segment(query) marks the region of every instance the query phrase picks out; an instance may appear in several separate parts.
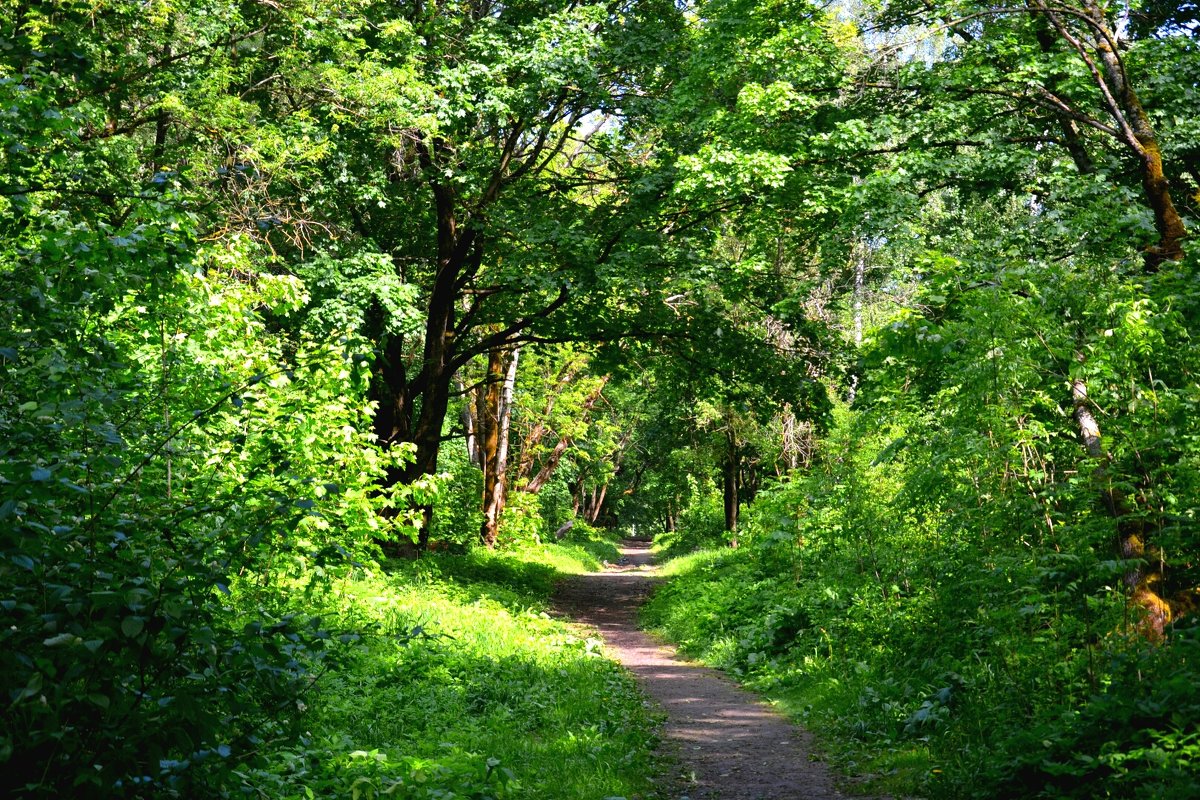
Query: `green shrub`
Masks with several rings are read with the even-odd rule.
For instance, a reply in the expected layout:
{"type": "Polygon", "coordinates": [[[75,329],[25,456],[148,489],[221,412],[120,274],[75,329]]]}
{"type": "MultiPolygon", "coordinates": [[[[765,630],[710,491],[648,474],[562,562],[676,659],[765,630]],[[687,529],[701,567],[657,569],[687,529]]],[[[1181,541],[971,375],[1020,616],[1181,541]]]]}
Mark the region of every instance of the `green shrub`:
{"type": "Polygon", "coordinates": [[[909,452],[903,430],[858,428],[853,417],[843,416],[814,471],[764,490],[744,515],[743,548],[702,551],[667,562],[668,581],[645,608],[645,621],[694,654],[739,676],[821,730],[838,760],[876,776],[874,789],[939,797],[1188,797],[1195,793],[1194,756],[1200,728],[1200,677],[1195,628],[1179,629],[1158,645],[1125,635],[1125,599],[1118,589],[1128,565],[1111,558],[1111,530],[1096,519],[1083,498],[1061,491],[1055,511],[1065,520],[1052,534],[1028,532],[1029,497],[1006,499],[997,485],[992,505],[956,506],[1000,468],[986,465],[987,451],[976,451],[964,488],[950,467],[950,445],[909,452]]]}
{"type": "Polygon", "coordinates": [[[279,579],[293,573],[324,583],[374,553],[375,515],[369,484],[382,470],[381,457],[358,431],[366,420],[364,371],[355,343],[285,342],[269,334],[257,308],[295,308],[301,286],[265,278],[256,287],[221,276],[169,272],[114,299],[103,316],[79,318],[61,294],[30,304],[11,285],[17,274],[0,272],[0,329],[6,331],[0,363],[0,598],[7,622],[0,631],[0,680],[9,688],[0,733],[0,782],[7,797],[215,793],[234,780],[234,767],[265,743],[295,735],[284,709],[304,695],[345,646],[318,618],[279,601],[279,579]]]}

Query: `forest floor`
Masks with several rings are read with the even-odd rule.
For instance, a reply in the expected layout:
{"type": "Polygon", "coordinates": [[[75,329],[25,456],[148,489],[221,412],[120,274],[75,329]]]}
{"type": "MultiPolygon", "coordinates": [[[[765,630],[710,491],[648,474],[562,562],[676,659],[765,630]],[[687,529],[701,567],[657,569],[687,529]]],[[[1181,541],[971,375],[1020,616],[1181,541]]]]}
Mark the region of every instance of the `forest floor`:
{"type": "Polygon", "coordinates": [[[563,613],[599,629],[611,653],[635,675],[646,694],[666,712],[663,736],[683,769],[679,787],[668,791],[693,800],[832,800],[843,797],[835,788],[829,766],[817,759],[810,735],[721,673],[678,657],[676,650],[637,628],[638,609],[649,595],[657,579],[648,543],[630,540],[623,543],[621,563],[600,572],[571,576],[560,585],[554,602],[563,613]]]}

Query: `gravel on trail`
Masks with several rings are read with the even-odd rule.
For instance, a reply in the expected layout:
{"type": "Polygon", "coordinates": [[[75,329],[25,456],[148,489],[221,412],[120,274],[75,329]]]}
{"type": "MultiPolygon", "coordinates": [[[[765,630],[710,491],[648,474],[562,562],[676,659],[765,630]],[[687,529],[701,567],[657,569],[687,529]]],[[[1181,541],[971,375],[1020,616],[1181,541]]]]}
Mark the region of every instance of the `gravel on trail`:
{"type": "Polygon", "coordinates": [[[573,576],[559,585],[555,604],[561,612],[598,629],[612,655],[634,674],[646,694],[667,713],[663,737],[673,744],[685,776],[677,793],[692,800],[834,800],[844,797],[836,790],[828,767],[814,756],[810,735],[718,671],[692,663],[677,656],[674,649],[637,628],[637,612],[657,582],[648,543],[627,540],[623,546],[621,563],[602,572],[573,576]]]}

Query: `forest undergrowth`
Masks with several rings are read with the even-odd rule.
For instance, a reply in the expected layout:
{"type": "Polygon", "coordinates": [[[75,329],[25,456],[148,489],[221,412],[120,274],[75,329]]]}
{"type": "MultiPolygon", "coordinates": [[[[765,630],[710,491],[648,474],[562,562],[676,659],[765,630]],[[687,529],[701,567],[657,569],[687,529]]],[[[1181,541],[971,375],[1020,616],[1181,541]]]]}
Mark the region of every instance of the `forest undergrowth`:
{"type": "Polygon", "coordinates": [[[655,721],[628,675],[601,654],[599,642],[547,614],[547,600],[562,572],[598,568],[598,560],[581,547],[551,545],[504,553],[439,554],[414,561],[389,562],[386,569],[357,574],[340,582],[318,599],[306,599],[306,608],[322,607],[324,619],[361,637],[339,669],[319,678],[310,701],[297,703],[303,733],[293,745],[265,754],[261,762],[240,772],[242,790],[264,797],[535,798],[596,798],[644,794],[654,770],[655,721]]]}
{"type": "Polygon", "coordinates": [[[1200,739],[1193,722],[1200,713],[1200,627],[1193,618],[1182,618],[1159,643],[1149,643],[1132,628],[1110,555],[1102,546],[1065,551],[1053,540],[1018,542],[957,525],[947,516],[920,516],[905,508],[904,481],[928,454],[897,458],[897,430],[869,433],[860,416],[843,415],[822,453],[819,469],[768,489],[748,508],[738,550],[716,545],[679,554],[696,540],[685,531],[658,537],[668,580],[643,611],[643,622],[693,656],[730,673],[812,728],[843,772],[862,776],[854,790],[936,798],[1189,798],[1200,792],[1200,739]]]}

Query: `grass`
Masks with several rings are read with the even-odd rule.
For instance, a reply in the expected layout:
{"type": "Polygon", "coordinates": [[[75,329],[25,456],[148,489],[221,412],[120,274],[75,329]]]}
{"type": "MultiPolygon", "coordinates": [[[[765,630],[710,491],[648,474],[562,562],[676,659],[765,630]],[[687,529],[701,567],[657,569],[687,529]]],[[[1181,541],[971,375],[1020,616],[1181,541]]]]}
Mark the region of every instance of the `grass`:
{"type": "Polygon", "coordinates": [[[278,754],[246,778],[257,794],[274,798],[344,797],[481,798],[511,797],[580,800],[651,796],[659,766],[654,755],[657,723],[628,674],[602,655],[599,642],[546,612],[555,582],[565,573],[586,571],[599,565],[593,549],[573,544],[525,547],[514,552],[432,556],[413,562],[401,562],[347,580],[323,600],[330,612],[362,634],[362,645],[342,668],[324,678],[303,718],[307,730],[303,748],[278,754]]]}
{"type": "MultiPolygon", "coordinates": [[[[1006,606],[1022,565],[1005,562],[1005,570],[959,562],[955,582],[920,585],[915,574],[910,589],[881,594],[874,574],[843,549],[810,545],[800,561],[767,540],[765,544],[696,552],[664,564],[667,580],[644,609],[643,621],[687,654],[724,670],[774,701],[783,712],[813,728],[834,766],[853,776],[849,791],[963,800],[967,798],[1152,798],[1174,800],[1199,796],[1200,720],[1200,627],[1186,620],[1156,645],[1111,632],[1091,650],[1078,644],[1082,603],[1061,603],[1057,618],[1031,622],[1033,609],[1006,606]]],[[[899,558],[879,548],[880,558],[899,558]]]]}
{"type": "Polygon", "coordinates": [[[643,622],[654,632],[678,644],[682,653],[730,673],[793,719],[811,726],[831,763],[844,774],[857,776],[845,788],[852,793],[906,795],[923,790],[939,773],[922,741],[891,742],[880,747],[865,730],[857,736],[853,721],[862,718],[864,688],[874,676],[866,673],[866,664],[850,657],[811,619],[798,620],[789,614],[796,605],[793,581],[787,575],[767,577],[753,565],[749,550],[703,549],[665,561],[660,569],[667,582],[643,610],[643,622]]]}

